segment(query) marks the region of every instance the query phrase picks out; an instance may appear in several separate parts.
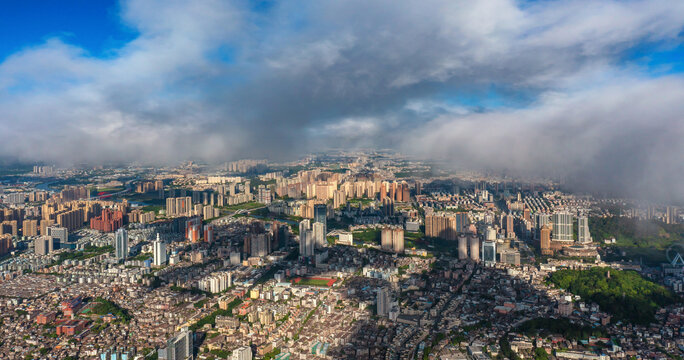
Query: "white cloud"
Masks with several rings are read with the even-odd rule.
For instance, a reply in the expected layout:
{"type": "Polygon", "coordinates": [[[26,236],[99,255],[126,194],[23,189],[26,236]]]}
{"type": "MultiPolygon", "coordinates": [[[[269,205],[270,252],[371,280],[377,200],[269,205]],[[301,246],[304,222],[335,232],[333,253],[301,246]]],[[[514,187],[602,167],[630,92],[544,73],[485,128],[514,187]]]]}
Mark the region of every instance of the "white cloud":
{"type": "MultiPolygon", "coordinates": [[[[84,50],[55,38],[10,56],[0,66],[0,150],[4,156],[28,161],[87,162],[140,160],[151,162],[199,158],[216,161],[243,156],[283,157],[326,146],[397,146],[405,135],[415,140],[414,129],[440,128],[438,135],[425,130],[425,136],[433,141],[456,142],[472,146],[472,157],[485,167],[519,166],[530,171],[545,171],[567,157],[578,172],[604,166],[590,157],[606,153],[601,137],[612,133],[613,149],[624,149],[624,159],[632,155],[618,144],[645,129],[637,117],[617,124],[613,118],[640,112],[654,119],[678,111],[680,77],[668,76],[658,80],[644,79],[640,68],[623,61],[625,52],[646,42],[680,44],[684,21],[684,2],[656,0],[563,0],[527,3],[511,0],[473,1],[431,0],[412,2],[350,0],[339,2],[280,2],[265,12],[251,12],[246,2],[131,0],[122,3],[121,22],[139,32],[138,37],[119,49],[112,49],[106,58],[94,57],[84,50]],[[492,85],[505,92],[520,93],[534,100],[530,108],[473,113],[470,108],[442,101],[452,94],[484,94],[492,85]],[[473,132],[476,139],[491,138],[513,145],[506,154],[500,155],[501,147],[485,146],[466,137],[473,132]],[[648,84],[667,85],[668,95],[654,85],[645,93],[648,84]],[[561,150],[555,161],[547,154],[561,150]],[[539,127],[546,131],[530,139],[539,127]],[[222,59],[225,52],[230,53],[230,62],[222,59]],[[642,100],[629,91],[641,91],[642,100]]],[[[648,129],[670,130],[678,124],[669,117],[648,129]]],[[[659,161],[639,157],[652,171],[659,161]]],[[[427,145],[423,154],[434,154],[427,145]]]]}

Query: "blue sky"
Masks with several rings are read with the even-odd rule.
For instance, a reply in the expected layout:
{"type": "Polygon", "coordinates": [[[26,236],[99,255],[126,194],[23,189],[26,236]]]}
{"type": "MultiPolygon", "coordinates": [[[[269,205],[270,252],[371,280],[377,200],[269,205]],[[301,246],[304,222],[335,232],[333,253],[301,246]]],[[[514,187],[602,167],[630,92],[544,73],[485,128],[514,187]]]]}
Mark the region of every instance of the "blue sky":
{"type": "Polygon", "coordinates": [[[4,2],[0,6],[0,60],[26,47],[41,45],[47,38],[58,37],[71,44],[77,45],[87,50],[94,56],[105,56],[109,50],[117,48],[136,37],[136,32],[132,29],[123,25],[120,20],[118,2],[114,0],[23,0],[19,1],[9,0],[4,2]]]}

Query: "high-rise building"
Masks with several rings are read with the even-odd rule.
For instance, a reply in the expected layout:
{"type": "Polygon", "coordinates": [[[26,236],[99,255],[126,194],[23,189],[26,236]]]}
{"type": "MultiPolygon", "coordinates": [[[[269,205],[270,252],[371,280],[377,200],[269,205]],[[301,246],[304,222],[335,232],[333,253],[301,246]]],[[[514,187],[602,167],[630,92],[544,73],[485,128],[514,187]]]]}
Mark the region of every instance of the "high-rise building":
{"type": "Polygon", "coordinates": [[[336,209],[346,204],[346,194],[344,191],[340,190],[335,190],[333,194],[333,208],[336,209]]]}
{"type": "Polygon", "coordinates": [[[52,237],[46,235],[38,237],[34,241],[34,251],[36,255],[46,255],[53,251],[54,251],[54,242],[52,237]]]}
{"type": "Polygon", "coordinates": [[[519,266],[520,264],[520,252],[512,250],[506,250],[501,254],[502,260],[501,258],[502,262],[507,264],[519,266]]]}
{"type": "Polygon", "coordinates": [[[482,244],[482,261],[487,265],[492,265],[496,263],[496,242],[488,241],[484,241],[482,244]]]}
{"type": "Polygon", "coordinates": [[[62,244],[66,244],[69,240],[69,231],[67,228],[58,226],[51,226],[45,228],[47,235],[53,238],[55,242],[55,247],[60,248],[62,244]]]}
{"type": "Polygon", "coordinates": [[[213,243],[214,239],[214,226],[210,224],[206,225],[205,225],[203,229],[204,231],[204,241],[209,243],[213,243]]]}
{"type": "Polygon", "coordinates": [[[123,228],[121,228],[116,231],[115,238],[115,256],[118,261],[125,261],[128,255],[129,250],[128,241],[128,232],[123,228]]]}
{"type": "Polygon", "coordinates": [[[313,231],[311,229],[310,220],[306,219],[299,223],[299,237],[300,245],[299,243],[300,253],[300,257],[304,257],[313,256],[314,244],[315,244],[314,239],[313,231]]]}
{"type": "Polygon", "coordinates": [[[327,205],[325,204],[317,204],[315,205],[314,206],[314,223],[318,222],[323,224],[323,232],[327,234],[327,205]]]}
{"type": "Polygon", "coordinates": [[[460,235],[458,239],[458,256],[459,260],[463,260],[468,258],[468,238],[464,235],[460,235]]]}
{"type": "Polygon", "coordinates": [[[390,251],[397,253],[404,253],[404,230],[401,228],[394,228],[386,227],[381,230],[381,247],[383,250],[390,251]]]}
{"type": "Polygon", "coordinates": [[[551,221],[553,225],[552,233],[553,241],[566,242],[573,242],[573,215],[564,211],[559,213],[553,213],[551,221]]]}
{"type": "Polygon", "coordinates": [[[386,197],[382,199],[382,210],[383,216],[389,217],[394,216],[394,202],[391,198],[387,197],[386,197]]]}
{"type": "Polygon", "coordinates": [[[192,204],[193,206],[192,197],[183,196],[181,197],[170,197],[166,199],[166,215],[169,217],[188,216],[192,216],[193,209],[192,204]]]}
{"type": "Polygon", "coordinates": [[[497,237],[497,232],[493,227],[489,226],[488,226],[485,233],[485,240],[490,241],[496,241],[497,237]]]}
{"type": "Polygon", "coordinates": [[[193,355],[193,333],[187,328],[183,328],[179,334],[167,340],[165,348],[158,350],[158,358],[166,360],[183,360],[192,359],[193,355]]]}
{"type": "Polygon", "coordinates": [[[103,210],[101,215],[90,220],[90,225],[91,229],[98,230],[104,232],[111,232],[116,230],[120,228],[124,225],[124,213],[121,211],[116,211],[108,208],[103,210]]]}
{"type": "Polygon", "coordinates": [[[470,256],[471,260],[475,261],[479,261],[480,259],[479,248],[480,250],[480,242],[478,237],[473,235],[472,234],[469,238],[470,252],[470,256]]]}
{"type": "Polygon", "coordinates": [[[4,255],[12,251],[13,247],[12,237],[9,235],[0,235],[0,255],[4,255]]]}
{"type": "Polygon", "coordinates": [[[312,228],[314,239],[315,248],[322,248],[326,246],[327,242],[325,228],[325,224],[324,224],[320,222],[314,222],[312,228]]]}
{"type": "Polygon", "coordinates": [[[673,224],[677,223],[677,210],[675,207],[671,206],[667,206],[666,208],[665,221],[667,224],[673,224]]]}
{"type": "Polygon", "coordinates": [[[251,348],[248,346],[245,346],[238,348],[233,351],[231,359],[234,360],[252,360],[253,355],[252,352],[251,348]]]}
{"type": "Polygon", "coordinates": [[[165,242],[160,240],[159,234],[157,234],[157,238],[153,243],[153,264],[156,266],[161,266],[167,264],[167,255],[166,246],[165,242]]]}
{"type": "Polygon", "coordinates": [[[387,288],[382,287],[377,290],[376,306],[377,310],[377,316],[386,316],[389,314],[390,306],[389,294],[387,288]]]}
{"type": "Polygon", "coordinates": [[[538,241],[540,238],[540,231],[543,226],[549,224],[550,222],[550,216],[549,214],[541,213],[535,213],[534,217],[535,233],[535,237],[538,241]]]}
{"type": "Polygon", "coordinates": [[[457,235],[463,231],[467,225],[467,213],[464,212],[450,213],[443,212],[445,213],[438,213],[425,216],[425,226],[426,236],[440,238],[448,240],[457,240],[457,235]]]}
{"type": "Polygon", "coordinates": [[[549,224],[543,225],[540,230],[540,248],[542,255],[552,255],[553,251],[551,248],[551,226],[549,224]]]}
{"type": "Polygon", "coordinates": [[[515,237],[514,224],[514,216],[509,214],[510,215],[505,215],[503,219],[503,224],[505,229],[505,233],[507,238],[511,238],[515,237]]]}
{"type": "Polygon", "coordinates": [[[582,216],[578,217],[578,242],[584,244],[591,243],[592,239],[590,235],[588,220],[589,219],[585,216],[582,216]]]}
{"type": "Polygon", "coordinates": [[[32,219],[28,219],[30,220],[24,220],[22,224],[22,234],[25,236],[37,236],[39,228],[38,224],[38,220],[32,219]]]}

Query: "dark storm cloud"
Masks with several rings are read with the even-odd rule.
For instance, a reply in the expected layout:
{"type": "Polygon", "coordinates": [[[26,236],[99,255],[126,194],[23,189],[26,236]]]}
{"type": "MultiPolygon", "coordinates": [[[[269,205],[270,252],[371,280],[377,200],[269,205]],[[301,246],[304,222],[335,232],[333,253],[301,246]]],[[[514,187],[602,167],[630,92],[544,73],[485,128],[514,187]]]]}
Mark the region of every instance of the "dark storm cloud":
{"type": "Polygon", "coordinates": [[[626,190],[655,189],[654,183],[674,193],[681,155],[654,156],[662,146],[682,150],[674,134],[681,133],[682,121],[676,121],[677,101],[682,94],[682,78],[671,75],[656,79],[644,76],[643,70],[623,62],[625,52],[645,42],[677,46],[684,23],[684,3],[668,1],[562,1],[525,3],[511,0],[399,2],[395,1],[283,2],[255,13],[247,2],[205,1],[198,2],[133,0],[122,3],[121,20],[141,35],[106,58],[92,58],[84,50],[55,39],[12,55],[0,65],[0,150],[7,157],[28,161],[52,161],[62,163],[114,161],[173,162],[186,159],[221,161],[242,157],[265,157],[280,159],[331,146],[341,147],[392,146],[414,154],[454,158],[447,150],[471,154],[470,160],[453,162],[486,168],[510,168],[543,174],[562,166],[589,184],[613,184],[626,190]],[[485,94],[493,87],[505,94],[525,94],[525,109],[483,108],[478,113],[452,99],[466,94],[485,94]],[[663,102],[657,87],[666,84],[673,101],[663,102]],[[624,102],[625,106],[603,106],[601,98],[624,102]],[[647,173],[666,174],[665,179],[651,181],[647,173]],[[637,138],[647,130],[651,139],[637,138]],[[638,102],[631,91],[641,90],[638,102]],[[636,154],[634,147],[649,149],[636,154]],[[637,109],[646,116],[633,116],[637,109]]]}

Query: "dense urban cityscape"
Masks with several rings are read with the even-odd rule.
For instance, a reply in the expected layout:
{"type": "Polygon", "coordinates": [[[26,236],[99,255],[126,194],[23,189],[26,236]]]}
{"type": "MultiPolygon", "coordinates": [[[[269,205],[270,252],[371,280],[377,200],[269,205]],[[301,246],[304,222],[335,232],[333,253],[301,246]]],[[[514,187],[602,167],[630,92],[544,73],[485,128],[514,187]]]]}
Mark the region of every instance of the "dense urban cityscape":
{"type": "Polygon", "coordinates": [[[0,0],[0,360],[684,360],[684,0],[345,0],[341,1],[255,0],[0,0]]]}
{"type": "Polygon", "coordinates": [[[1,285],[0,358],[82,359],[460,359],[521,358],[589,359],[678,357],[684,355],[683,248],[684,227],[678,206],[567,193],[561,183],[523,181],[472,172],[448,173],[431,164],[386,152],[319,153],[295,162],[278,164],[260,160],[240,160],[217,166],[188,162],[176,167],[103,167],[61,168],[42,164],[4,176],[1,184],[0,262],[1,285]]]}

